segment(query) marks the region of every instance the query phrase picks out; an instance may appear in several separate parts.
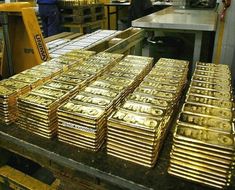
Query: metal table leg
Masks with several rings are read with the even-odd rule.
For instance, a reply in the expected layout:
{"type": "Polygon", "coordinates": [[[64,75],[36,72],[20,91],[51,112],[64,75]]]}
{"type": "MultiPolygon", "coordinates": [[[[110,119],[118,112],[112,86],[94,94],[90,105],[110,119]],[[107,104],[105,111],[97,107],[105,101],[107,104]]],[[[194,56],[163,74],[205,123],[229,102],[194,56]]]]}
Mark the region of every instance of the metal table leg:
{"type": "Polygon", "coordinates": [[[141,40],[135,47],[135,55],[137,55],[142,56],[143,42],[143,40],[141,40]]]}
{"type": "Polygon", "coordinates": [[[110,30],[111,29],[110,22],[110,6],[107,6],[107,10],[108,14],[107,12],[108,22],[108,29],[110,30]]]}
{"type": "Polygon", "coordinates": [[[192,70],[193,68],[192,72],[193,70],[194,72],[195,66],[196,61],[200,61],[201,48],[202,42],[202,31],[196,31],[195,34],[194,50],[193,55],[193,65],[192,70]]]}
{"type": "Polygon", "coordinates": [[[8,26],[8,17],[7,13],[1,13],[1,19],[3,30],[4,39],[5,47],[7,55],[7,65],[9,74],[11,77],[14,73],[12,57],[12,52],[10,42],[8,26]]]}
{"type": "Polygon", "coordinates": [[[118,30],[118,26],[119,12],[119,8],[120,7],[116,6],[116,30],[118,30]]]}

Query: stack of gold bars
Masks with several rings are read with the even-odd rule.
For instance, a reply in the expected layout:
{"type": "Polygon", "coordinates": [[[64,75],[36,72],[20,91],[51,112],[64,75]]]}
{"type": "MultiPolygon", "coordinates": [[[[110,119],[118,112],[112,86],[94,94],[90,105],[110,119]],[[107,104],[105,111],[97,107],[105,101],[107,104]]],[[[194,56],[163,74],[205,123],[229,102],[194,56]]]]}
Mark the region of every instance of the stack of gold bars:
{"type": "Polygon", "coordinates": [[[105,140],[106,134],[106,128],[107,118],[115,108],[139,83],[150,70],[152,66],[152,58],[133,56],[128,56],[114,66],[111,70],[100,77],[73,97],[58,109],[58,118],[59,122],[58,139],[63,142],[91,150],[96,151],[101,147],[105,140]]]}
{"type": "Polygon", "coordinates": [[[13,122],[17,119],[18,115],[17,102],[17,98],[21,95],[28,93],[30,90],[35,88],[51,79],[53,77],[61,73],[71,67],[82,62],[84,60],[95,53],[91,51],[84,51],[74,51],[70,54],[77,54],[76,60],[74,56],[73,59],[68,59],[71,55],[69,54],[59,58],[42,63],[42,64],[29,69],[0,82],[0,96],[2,99],[2,105],[0,109],[0,121],[6,123],[4,124],[9,124],[13,122]]]}
{"type": "Polygon", "coordinates": [[[117,54],[113,54],[113,58],[110,53],[100,53],[81,63],[72,67],[68,70],[57,76],[48,82],[34,89],[29,93],[23,96],[18,99],[19,117],[18,122],[19,126],[23,128],[39,135],[47,138],[51,138],[56,135],[57,131],[58,122],[57,121],[57,108],[66,100],[70,98],[73,94],[77,92],[84,87],[93,80],[112,65],[114,65],[116,61],[121,59],[123,55],[117,54]],[[95,72],[90,72],[89,68],[97,68],[95,72]],[[98,69],[97,65],[102,66],[98,69]]]}
{"type": "Polygon", "coordinates": [[[172,112],[180,97],[182,89],[185,85],[188,71],[188,62],[180,60],[165,59],[161,58],[156,64],[149,74],[148,74],[140,85],[112,115],[108,118],[108,127],[107,150],[108,154],[148,167],[152,167],[155,165],[169,122],[172,117],[172,112]]]}
{"type": "Polygon", "coordinates": [[[0,95],[1,99],[0,114],[0,118],[1,122],[3,122],[8,125],[9,124],[15,121],[18,115],[17,106],[17,97],[22,94],[26,93],[30,91],[30,87],[27,83],[16,81],[15,81],[12,79],[6,79],[8,80],[4,80],[0,81],[0,95]]]}
{"type": "Polygon", "coordinates": [[[45,65],[50,68],[52,69],[55,68],[60,68],[64,71],[65,71],[77,65],[82,63],[89,58],[94,55],[95,55],[95,52],[93,51],[75,50],[72,51],[67,53],[61,56],[50,60],[50,61],[42,63],[41,65],[45,65]]]}
{"type": "Polygon", "coordinates": [[[187,94],[186,99],[178,118],[176,125],[173,144],[170,156],[170,165],[168,171],[170,174],[213,187],[220,188],[224,188],[230,184],[231,174],[232,168],[234,168],[234,157],[235,153],[233,117],[233,110],[231,86],[231,74],[228,66],[198,62],[187,94]]]}
{"type": "Polygon", "coordinates": [[[29,82],[32,86],[32,88],[36,86],[40,85],[45,82],[65,71],[76,65],[80,64],[91,56],[95,54],[95,52],[91,51],[87,51],[79,50],[81,51],[74,50],[74,51],[64,55],[58,58],[56,58],[33,67],[30,69],[24,71],[12,77],[11,78],[25,82],[29,82]]]}

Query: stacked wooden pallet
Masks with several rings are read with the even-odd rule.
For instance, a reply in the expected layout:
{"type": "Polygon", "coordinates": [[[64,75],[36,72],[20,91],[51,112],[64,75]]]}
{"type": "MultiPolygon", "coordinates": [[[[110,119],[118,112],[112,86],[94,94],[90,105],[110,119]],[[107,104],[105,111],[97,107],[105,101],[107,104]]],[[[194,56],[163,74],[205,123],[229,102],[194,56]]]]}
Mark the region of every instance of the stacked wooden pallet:
{"type": "Polygon", "coordinates": [[[103,26],[105,15],[104,8],[104,4],[98,4],[100,3],[92,4],[84,4],[80,5],[75,1],[70,2],[69,4],[65,3],[63,1],[60,3],[61,17],[62,23],[64,27],[68,27],[71,28],[76,27],[80,29],[80,32],[86,32],[87,27],[91,28],[95,28],[92,26],[97,26],[98,23],[99,27],[99,29],[103,28],[103,26]]]}

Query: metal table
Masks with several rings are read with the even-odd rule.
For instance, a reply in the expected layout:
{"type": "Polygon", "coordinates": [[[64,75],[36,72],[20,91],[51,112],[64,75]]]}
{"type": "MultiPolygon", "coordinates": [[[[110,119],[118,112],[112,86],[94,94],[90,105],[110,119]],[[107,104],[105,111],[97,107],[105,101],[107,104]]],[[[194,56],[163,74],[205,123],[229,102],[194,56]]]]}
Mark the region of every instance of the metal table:
{"type": "MultiPolygon", "coordinates": [[[[18,127],[15,124],[8,126],[1,124],[0,127],[0,147],[32,160],[47,168],[53,172],[55,176],[61,180],[66,190],[71,189],[76,190],[79,186],[79,182],[85,185],[85,180],[93,186],[90,189],[102,190],[107,189],[118,190],[122,189],[139,190],[189,190],[187,189],[196,190],[202,189],[205,190],[213,190],[207,187],[188,182],[167,174],[167,170],[169,163],[169,153],[171,149],[172,141],[172,132],[170,132],[165,142],[155,167],[151,169],[135,164],[107,155],[105,146],[98,152],[93,152],[72,146],[66,144],[58,141],[57,139],[49,140],[33,134],[18,127]]],[[[233,184],[228,190],[235,189],[235,184],[233,184]]],[[[233,182],[235,181],[233,177],[233,182]]]]}
{"type": "Polygon", "coordinates": [[[142,28],[148,29],[152,29],[158,31],[166,31],[184,33],[191,33],[195,34],[194,48],[193,57],[193,63],[200,60],[201,47],[202,43],[202,37],[203,31],[209,31],[211,32],[216,31],[217,17],[217,12],[214,10],[195,10],[179,9],[175,9],[174,7],[170,7],[160,11],[141,18],[134,21],[132,21],[132,26],[142,28]]]}
{"type": "MultiPolygon", "coordinates": [[[[106,3],[104,4],[107,8],[108,25],[108,29],[111,29],[110,20],[110,16],[114,14],[116,14],[116,30],[118,29],[118,25],[119,11],[120,10],[125,7],[129,7],[130,6],[130,2],[126,2],[120,3],[110,2],[112,3],[106,3]],[[116,7],[116,11],[112,11],[112,13],[110,9],[112,7],[116,7]]],[[[169,6],[170,6],[173,4],[169,2],[163,2],[157,1],[152,3],[154,7],[159,6],[163,8],[169,6]]]]}

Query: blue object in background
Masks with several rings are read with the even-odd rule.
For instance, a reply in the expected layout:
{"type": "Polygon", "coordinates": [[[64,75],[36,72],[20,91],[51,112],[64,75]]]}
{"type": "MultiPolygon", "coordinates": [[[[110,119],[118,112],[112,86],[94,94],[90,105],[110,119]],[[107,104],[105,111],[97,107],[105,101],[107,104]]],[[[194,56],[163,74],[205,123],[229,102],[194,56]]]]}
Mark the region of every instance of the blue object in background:
{"type": "Polygon", "coordinates": [[[60,21],[59,10],[56,4],[56,0],[38,0],[37,2],[39,6],[39,14],[41,18],[42,22],[43,31],[44,33],[44,37],[47,37],[60,33],[60,21]]]}

